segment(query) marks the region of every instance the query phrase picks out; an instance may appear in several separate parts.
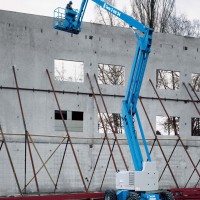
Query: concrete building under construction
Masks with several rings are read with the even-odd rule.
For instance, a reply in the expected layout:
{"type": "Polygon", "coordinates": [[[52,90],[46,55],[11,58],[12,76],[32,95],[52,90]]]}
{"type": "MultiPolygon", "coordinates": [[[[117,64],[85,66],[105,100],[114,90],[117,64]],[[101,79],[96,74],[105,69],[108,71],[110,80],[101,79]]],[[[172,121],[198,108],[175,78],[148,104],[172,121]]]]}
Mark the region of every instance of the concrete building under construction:
{"type": "MultiPolygon", "coordinates": [[[[109,188],[115,188],[115,172],[119,170],[134,169],[128,147],[125,134],[120,119],[121,105],[125,92],[133,59],[136,43],[132,30],[125,28],[105,26],[91,23],[84,23],[82,33],[78,35],[68,34],[54,29],[52,25],[52,18],[0,10],[0,90],[1,97],[0,110],[0,123],[1,127],[0,144],[0,196],[23,194],[68,193],[66,192],[103,191],[109,188]],[[109,79],[113,69],[120,69],[120,74],[116,82],[109,79]],[[67,126],[63,126],[62,116],[67,126]],[[104,137],[106,129],[108,137],[104,137]],[[122,151],[121,155],[118,144],[122,151]]],[[[200,188],[199,176],[200,166],[199,162],[200,154],[200,67],[200,39],[159,33],[154,33],[152,49],[145,74],[138,104],[138,108],[149,147],[152,157],[156,161],[159,174],[159,187],[164,189],[184,187],[200,188]],[[169,121],[174,121],[175,127],[169,121]]]]}

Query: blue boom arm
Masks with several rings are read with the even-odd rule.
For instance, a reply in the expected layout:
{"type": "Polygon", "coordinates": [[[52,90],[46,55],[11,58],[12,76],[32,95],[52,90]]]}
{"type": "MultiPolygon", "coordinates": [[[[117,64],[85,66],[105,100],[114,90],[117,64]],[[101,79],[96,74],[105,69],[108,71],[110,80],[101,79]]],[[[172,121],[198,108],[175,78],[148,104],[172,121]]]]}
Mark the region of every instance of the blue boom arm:
{"type": "MultiPolygon", "coordinates": [[[[151,163],[151,159],[142,127],[138,112],[136,107],[145,71],[148,58],[150,52],[152,37],[152,29],[148,28],[138,21],[110,5],[101,0],[91,0],[106,10],[122,20],[127,23],[129,27],[137,29],[141,34],[135,33],[135,34],[138,41],[132,66],[129,79],[125,97],[122,104],[122,118],[132,158],[135,169],[135,171],[143,171],[143,158],[135,129],[133,117],[136,116],[145,149],[147,160],[151,163]]],[[[54,13],[54,28],[68,32],[78,34],[81,30],[82,20],[89,0],[83,0],[79,11],[74,10],[72,11],[67,11],[64,9],[61,14],[57,8],[54,13]]]]}

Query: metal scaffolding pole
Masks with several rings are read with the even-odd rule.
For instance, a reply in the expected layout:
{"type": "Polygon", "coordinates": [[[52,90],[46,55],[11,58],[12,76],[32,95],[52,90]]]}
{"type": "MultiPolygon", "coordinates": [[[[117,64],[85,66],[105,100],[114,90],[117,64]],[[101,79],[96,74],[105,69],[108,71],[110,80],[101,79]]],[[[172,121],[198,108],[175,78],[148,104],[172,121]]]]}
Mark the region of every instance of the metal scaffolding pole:
{"type": "MultiPolygon", "coordinates": [[[[187,149],[184,144],[179,134],[176,134],[176,135],[178,138],[189,159],[195,170],[199,177],[200,177],[200,174],[195,165],[190,155],[187,150],[187,149]]],[[[168,118],[169,120],[170,118],[170,117],[161,99],[160,98],[160,97],[152,81],[151,80],[150,78],[149,80],[154,90],[154,91],[156,94],[162,107],[168,118]]],[[[177,129],[175,124],[173,123],[172,123],[175,133],[177,133],[177,129]]],[[[183,84],[188,92],[189,95],[191,96],[188,90],[185,84],[183,82],[183,84]]],[[[197,105],[193,102],[195,106],[197,105]]],[[[193,101],[192,97],[191,97],[192,101],[193,101]]]]}
{"type": "Polygon", "coordinates": [[[189,85],[191,89],[195,95],[199,102],[200,102],[200,99],[195,90],[189,82],[189,85]]]}
{"type": "Polygon", "coordinates": [[[97,101],[94,91],[90,78],[88,73],[87,72],[88,81],[89,79],[90,86],[93,96],[93,97],[95,101],[96,106],[100,117],[101,122],[103,126],[105,136],[109,149],[113,162],[116,172],[118,171],[114,156],[112,152],[111,146],[109,141],[108,137],[104,124],[101,114],[99,106],[97,102],[97,101]]]}
{"type": "Polygon", "coordinates": [[[91,178],[89,182],[88,189],[90,185],[95,171],[101,154],[105,141],[106,139],[109,149],[110,153],[109,158],[108,160],[106,169],[104,175],[101,185],[100,189],[100,191],[103,184],[105,176],[107,172],[108,167],[110,162],[111,157],[112,158],[115,169],[117,172],[117,168],[113,154],[113,150],[115,145],[115,140],[111,149],[111,146],[110,148],[109,138],[108,138],[106,130],[104,124],[103,120],[101,116],[100,110],[97,102],[96,96],[94,92],[92,84],[88,73],[87,72],[88,81],[89,79],[90,86],[95,102],[100,118],[101,122],[103,126],[104,132],[104,136],[102,144],[100,148],[99,154],[98,154],[97,158],[92,174],[91,178]]]}
{"type": "Polygon", "coordinates": [[[62,113],[61,108],[59,104],[57,96],[55,91],[54,88],[50,75],[48,69],[46,69],[47,75],[49,79],[50,84],[52,88],[55,99],[59,110],[60,114],[65,130],[68,137],[69,142],[74,156],[78,170],[80,174],[82,182],[84,186],[85,191],[87,192],[87,188],[85,182],[80,166],[79,161],[78,161],[74,147],[69,133],[67,127],[62,113]]]}
{"type": "MultiPolygon", "coordinates": [[[[64,142],[66,138],[65,136],[63,139],[58,145],[47,159],[38,170],[36,173],[36,175],[40,172],[47,163],[55,153],[58,149],[64,142]]],[[[27,182],[26,187],[34,180],[34,176],[27,182]]],[[[24,187],[22,191],[26,190],[25,189],[24,187]]],[[[68,140],[67,141],[68,143],[68,140]]]]}
{"type": "MultiPolygon", "coordinates": [[[[26,126],[25,118],[22,105],[21,99],[20,95],[19,90],[17,79],[17,78],[14,66],[13,67],[13,72],[16,86],[17,90],[17,92],[20,108],[21,113],[23,122],[23,124],[25,132],[25,141],[27,141],[29,152],[30,157],[32,166],[33,172],[35,179],[36,186],[38,194],[39,196],[40,194],[39,187],[37,177],[36,175],[34,163],[31,149],[29,140],[28,135],[29,137],[29,133],[26,126]]],[[[26,164],[26,160],[25,158],[25,162],[26,164]]],[[[26,182],[25,180],[25,184],[26,186],[26,182]]],[[[26,146],[26,142],[25,145],[26,146]]],[[[26,147],[24,148],[26,149],[26,147]]],[[[26,171],[26,168],[25,169],[26,171]]]]}
{"type": "Polygon", "coordinates": [[[2,139],[0,147],[0,152],[2,148],[4,143],[4,139],[3,141],[2,139]]]}
{"type": "Polygon", "coordinates": [[[192,102],[196,109],[199,115],[200,115],[200,111],[197,106],[194,100],[187,87],[185,83],[183,83],[184,86],[186,90],[192,101],[192,102]]]}
{"type": "Polygon", "coordinates": [[[152,124],[145,108],[143,102],[141,98],[139,98],[141,104],[147,119],[151,128],[155,138],[156,138],[157,142],[158,145],[160,149],[166,163],[168,167],[173,179],[175,183],[177,188],[179,188],[179,186],[177,182],[173,172],[170,166],[163,150],[159,140],[156,134],[152,124]]]}
{"type": "MultiPolygon", "coordinates": [[[[186,188],[193,175],[195,171],[195,169],[194,169],[189,178],[184,188],[186,188]]],[[[197,168],[200,162],[200,159],[196,165],[196,169],[197,168]]],[[[198,184],[197,182],[196,186],[198,184]]]]}
{"type": "Polygon", "coordinates": [[[119,149],[120,153],[121,156],[127,171],[128,171],[128,166],[125,160],[125,157],[124,156],[118,140],[116,133],[116,131],[115,131],[113,126],[110,120],[108,110],[104,100],[103,95],[101,91],[100,87],[98,83],[96,75],[94,73],[94,76],[96,83],[97,86],[102,100],[107,116],[109,124],[114,135],[115,140],[119,149]]]}
{"type": "Polygon", "coordinates": [[[0,126],[0,133],[2,136],[3,140],[6,150],[9,160],[11,166],[15,179],[17,186],[21,196],[23,196],[20,186],[17,176],[14,166],[13,162],[12,161],[12,160],[8,147],[5,137],[3,131],[1,127],[1,124],[0,126]]]}
{"type": "Polygon", "coordinates": [[[57,187],[60,175],[64,161],[64,160],[66,153],[68,145],[68,141],[65,146],[65,147],[62,159],[60,166],[60,167],[57,178],[55,186],[54,193],[56,192],[57,187]]]}

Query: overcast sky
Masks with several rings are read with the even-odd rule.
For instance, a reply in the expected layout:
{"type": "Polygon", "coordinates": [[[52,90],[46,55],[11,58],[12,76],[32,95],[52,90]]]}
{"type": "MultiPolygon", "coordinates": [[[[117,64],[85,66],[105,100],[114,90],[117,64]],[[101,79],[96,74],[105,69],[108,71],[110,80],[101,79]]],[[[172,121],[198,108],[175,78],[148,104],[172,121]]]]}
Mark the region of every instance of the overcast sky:
{"type": "MultiPolygon", "coordinates": [[[[53,10],[58,7],[65,7],[65,6],[68,1],[64,0],[0,0],[0,9],[20,12],[34,14],[48,16],[53,16],[53,10]]],[[[200,0],[176,0],[177,4],[176,8],[178,13],[182,13],[186,14],[189,19],[200,19],[200,0]]],[[[84,18],[84,21],[94,21],[94,6],[95,4],[90,0],[88,4],[87,11],[84,18]]],[[[127,6],[129,1],[130,0],[118,0],[116,1],[119,2],[118,8],[122,10],[124,8],[120,5],[126,5],[125,1],[127,1],[127,6]]],[[[81,0],[73,0],[74,4],[73,7],[75,8],[79,8],[80,6],[81,0]]]]}

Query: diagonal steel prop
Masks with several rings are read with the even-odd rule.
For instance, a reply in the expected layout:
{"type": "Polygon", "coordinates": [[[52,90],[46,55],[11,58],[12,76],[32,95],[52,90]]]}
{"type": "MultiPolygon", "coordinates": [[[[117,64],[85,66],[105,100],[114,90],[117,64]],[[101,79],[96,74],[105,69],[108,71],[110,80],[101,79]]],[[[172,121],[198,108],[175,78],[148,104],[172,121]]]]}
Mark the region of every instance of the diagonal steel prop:
{"type": "Polygon", "coordinates": [[[49,79],[50,84],[52,88],[55,99],[59,110],[60,114],[65,130],[68,137],[69,143],[71,147],[76,163],[76,164],[78,168],[78,170],[80,174],[83,185],[86,192],[87,192],[87,189],[85,181],[83,176],[82,171],[80,167],[80,165],[77,157],[76,154],[71,138],[66,125],[61,109],[60,105],[59,104],[57,96],[55,91],[54,88],[50,75],[48,69],[46,69],[46,72],[49,79]]]}

